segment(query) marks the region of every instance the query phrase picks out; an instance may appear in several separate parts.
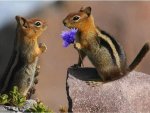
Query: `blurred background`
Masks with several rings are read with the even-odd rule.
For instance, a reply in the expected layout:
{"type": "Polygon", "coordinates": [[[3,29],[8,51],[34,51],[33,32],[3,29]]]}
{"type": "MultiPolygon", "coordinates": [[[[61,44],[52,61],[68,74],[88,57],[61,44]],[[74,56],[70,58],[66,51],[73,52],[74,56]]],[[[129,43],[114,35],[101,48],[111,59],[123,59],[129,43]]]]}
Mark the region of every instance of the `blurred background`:
{"type": "MultiPolygon", "coordinates": [[[[41,70],[40,68],[39,82],[36,89],[37,97],[41,100],[47,105],[54,110],[57,111],[60,105],[67,105],[67,101],[65,85],[66,76],[67,72],[67,68],[77,62],[78,56],[77,52],[74,49],[72,45],[67,48],[62,48],[62,41],[60,37],[61,31],[67,29],[63,26],[62,21],[68,13],[73,11],[77,11],[83,6],[92,6],[92,13],[95,19],[95,23],[102,29],[106,31],[116,38],[123,46],[126,52],[128,64],[132,61],[146,41],[150,41],[150,2],[115,2],[111,1],[107,2],[97,1],[73,1],[75,2],[69,1],[32,1],[34,2],[26,1],[21,2],[17,1],[9,1],[5,2],[0,0],[0,61],[0,79],[3,74],[11,54],[12,50],[13,42],[15,35],[15,31],[16,25],[15,16],[18,15],[22,16],[26,18],[37,17],[46,20],[48,24],[48,28],[43,34],[40,39],[40,42],[44,42],[47,46],[48,49],[46,53],[42,54],[40,58],[41,70]]],[[[136,69],[136,71],[144,72],[145,73],[150,74],[150,52],[140,64],[136,69]]],[[[84,64],[86,66],[92,66],[88,59],[85,59],[84,64]]]]}

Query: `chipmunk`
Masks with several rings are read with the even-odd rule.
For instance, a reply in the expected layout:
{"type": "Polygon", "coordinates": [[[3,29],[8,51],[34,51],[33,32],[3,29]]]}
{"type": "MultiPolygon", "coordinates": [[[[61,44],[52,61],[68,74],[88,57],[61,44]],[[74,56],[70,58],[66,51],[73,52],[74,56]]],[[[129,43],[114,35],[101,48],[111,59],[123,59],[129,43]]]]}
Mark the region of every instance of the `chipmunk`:
{"type": "Polygon", "coordinates": [[[38,19],[34,18],[30,19],[26,19],[22,17],[18,16],[16,16],[17,26],[17,34],[16,41],[17,39],[15,50],[17,55],[13,55],[18,57],[18,60],[12,72],[11,77],[7,78],[7,83],[4,84],[9,84],[6,89],[6,92],[13,88],[13,86],[17,86],[19,90],[19,91],[22,95],[27,96],[28,92],[31,88],[34,82],[34,80],[36,73],[36,68],[38,61],[38,56],[43,53],[47,49],[45,44],[43,43],[38,44],[38,39],[45,30],[46,30],[47,26],[45,21],[38,19]]]}
{"type": "Polygon", "coordinates": [[[81,66],[81,64],[86,55],[89,59],[96,68],[98,73],[103,81],[108,81],[115,80],[121,77],[126,75],[126,74],[134,69],[140,62],[149,50],[150,48],[150,43],[145,43],[145,44],[136,57],[132,63],[128,66],[127,67],[126,57],[125,53],[122,47],[117,40],[116,40],[111,36],[107,33],[95,25],[93,15],[92,17],[91,11],[91,7],[82,8],[77,12],[69,13],[63,21],[64,26],[68,27],[69,28],[74,28],[78,29],[78,30],[74,46],[79,52],[80,56],[78,62],[79,63],[74,66],[81,66]]]}

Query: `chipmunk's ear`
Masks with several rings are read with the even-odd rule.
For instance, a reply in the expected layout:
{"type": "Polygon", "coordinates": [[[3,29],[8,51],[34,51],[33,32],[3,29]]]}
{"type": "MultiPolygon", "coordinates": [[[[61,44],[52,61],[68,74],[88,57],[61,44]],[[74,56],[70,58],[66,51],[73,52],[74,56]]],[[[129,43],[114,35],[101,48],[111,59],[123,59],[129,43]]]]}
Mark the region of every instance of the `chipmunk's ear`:
{"type": "Polygon", "coordinates": [[[16,20],[19,25],[25,28],[29,27],[28,26],[27,20],[25,18],[18,16],[16,16],[16,20]]]}
{"type": "Polygon", "coordinates": [[[83,12],[84,8],[83,5],[80,9],[80,12],[83,12]]]}
{"type": "Polygon", "coordinates": [[[85,8],[81,7],[80,12],[85,12],[89,17],[91,14],[91,7],[90,6],[85,8]]]}

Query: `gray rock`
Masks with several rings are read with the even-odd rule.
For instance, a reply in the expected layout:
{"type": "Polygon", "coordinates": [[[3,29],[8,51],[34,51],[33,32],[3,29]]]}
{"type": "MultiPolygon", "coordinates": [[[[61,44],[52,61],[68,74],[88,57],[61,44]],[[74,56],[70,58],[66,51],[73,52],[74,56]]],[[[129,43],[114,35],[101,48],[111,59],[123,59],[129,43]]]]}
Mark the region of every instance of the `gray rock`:
{"type": "Polygon", "coordinates": [[[14,106],[2,106],[8,111],[15,112],[19,112],[19,108],[14,106]]]}
{"type": "Polygon", "coordinates": [[[26,101],[24,106],[21,108],[16,107],[14,106],[10,106],[0,105],[0,112],[5,113],[3,112],[12,113],[21,113],[25,111],[25,110],[30,108],[33,107],[34,104],[36,104],[38,103],[34,100],[30,100],[32,99],[26,101]]]}
{"type": "Polygon", "coordinates": [[[97,113],[102,112],[110,112],[125,113],[150,112],[150,75],[134,71],[123,77],[117,80],[111,82],[103,83],[97,73],[96,69],[92,68],[79,68],[75,69],[73,68],[69,68],[68,71],[66,82],[66,88],[68,100],[68,107],[69,105],[68,111],[71,112],[97,113]]]}
{"type": "Polygon", "coordinates": [[[24,106],[19,110],[23,112],[27,109],[32,108],[34,104],[36,104],[38,103],[34,100],[31,99],[26,101],[24,106]]]}
{"type": "Polygon", "coordinates": [[[14,113],[17,112],[13,110],[12,111],[13,107],[11,108],[8,106],[0,105],[0,112],[3,113],[5,112],[10,113],[14,113]]]}

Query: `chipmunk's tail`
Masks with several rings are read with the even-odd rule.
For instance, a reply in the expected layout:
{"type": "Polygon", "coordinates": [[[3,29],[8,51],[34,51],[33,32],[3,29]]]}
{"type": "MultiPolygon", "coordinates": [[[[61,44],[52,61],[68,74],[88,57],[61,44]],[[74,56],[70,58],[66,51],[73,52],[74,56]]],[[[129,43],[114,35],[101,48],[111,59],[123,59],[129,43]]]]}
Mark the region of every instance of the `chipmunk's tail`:
{"type": "Polygon", "coordinates": [[[128,70],[129,72],[133,70],[141,61],[148,52],[150,49],[150,43],[148,42],[144,44],[144,45],[136,57],[130,65],[129,64],[128,70]]]}

